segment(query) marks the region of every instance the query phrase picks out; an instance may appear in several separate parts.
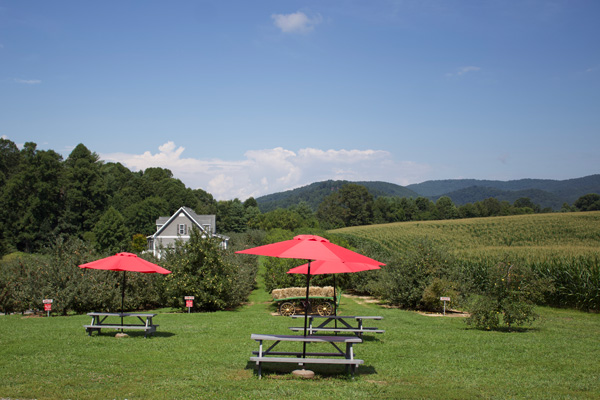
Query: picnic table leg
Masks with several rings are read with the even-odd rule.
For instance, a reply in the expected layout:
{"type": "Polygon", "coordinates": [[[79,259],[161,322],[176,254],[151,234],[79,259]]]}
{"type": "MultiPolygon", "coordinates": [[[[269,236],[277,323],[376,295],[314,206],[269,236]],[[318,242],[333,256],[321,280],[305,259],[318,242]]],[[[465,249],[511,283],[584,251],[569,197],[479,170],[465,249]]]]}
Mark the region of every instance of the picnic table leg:
{"type": "MultiPolygon", "coordinates": [[[[263,342],[261,339],[259,342],[259,351],[258,356],[261,357],[263,356],[263,342]]],[[[262,369],[261,363],[262,362],[258,361],[256,363],[258,367],[258,378],[261,379],[261,367],[262,369]]]]}

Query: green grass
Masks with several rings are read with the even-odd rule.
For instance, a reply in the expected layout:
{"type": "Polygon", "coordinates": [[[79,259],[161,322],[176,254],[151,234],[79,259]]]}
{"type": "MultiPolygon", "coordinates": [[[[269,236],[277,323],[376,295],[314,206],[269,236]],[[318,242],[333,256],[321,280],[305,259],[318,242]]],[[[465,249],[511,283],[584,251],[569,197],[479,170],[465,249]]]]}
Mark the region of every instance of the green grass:
{"type": "Polygon", "coordinates": [[[343,367],[315,366],[316,380],[304,380],[291,377],[292,365],[265,364],[263,379],[259,381],[249,360],[250,354],[258,345],[249,338],[251,333],[289,333],[287,327],[300,322],[270,314],[274,309],[266,292],[260,288],[253,292],[248,305],[236,311],[208,313],[173,313],[161,309],[154,322],[161,325],[154,337],[145,340],[142,332],[131,332],[129,338],[117,339],[112,331],[88,337],[82,327],[90,321],[86,315],[44,318],[24,318],[20,315],[0,316],[0,398],[37,399],[239,399],[292,399],[303,398],[326,399],[422,398],[441,399],[490,398],[597,399],[600,392],[600,345],[600,315],[546,308],[539,309],[542,319],[531,328],[520,332],[489,332],[467,329],[461,318],[438,318],[357,302],[346,297],[342,301],[343,314],[382,315],[385,319],[375,324],[387,332],[366,337],[364,343],[355,346],[357,357],[365,361],[354,381],[344,374],[343,367]]]}

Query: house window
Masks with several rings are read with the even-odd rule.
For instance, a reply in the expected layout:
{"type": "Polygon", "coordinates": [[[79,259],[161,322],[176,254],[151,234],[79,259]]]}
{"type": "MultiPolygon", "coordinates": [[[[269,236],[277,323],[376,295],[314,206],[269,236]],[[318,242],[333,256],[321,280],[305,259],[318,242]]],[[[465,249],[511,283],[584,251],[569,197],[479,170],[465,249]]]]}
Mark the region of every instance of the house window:
{"type": "Polygon", "coordinates": [[[186,225],[184,224],[179,224],[178,227],[178,234],[181,235],[185,235],[186,233],[186,225]]]}

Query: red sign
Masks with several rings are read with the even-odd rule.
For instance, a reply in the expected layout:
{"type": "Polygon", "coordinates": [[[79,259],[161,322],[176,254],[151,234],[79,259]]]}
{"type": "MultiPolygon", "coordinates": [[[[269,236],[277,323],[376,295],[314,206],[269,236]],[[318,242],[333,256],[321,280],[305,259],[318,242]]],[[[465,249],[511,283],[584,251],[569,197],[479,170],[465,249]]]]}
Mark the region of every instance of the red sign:
{"type": "Polygon", "coordinates": [[[44,311],[51,311],[51,307],[52,305],[51,303],[47,303],[45,304],[44,305],[44,311]]]}
{"type": "Polygon", "coordinates": [[[186,307],[190,308],[193,307],[193,300],[186,300],[186,307]]]}

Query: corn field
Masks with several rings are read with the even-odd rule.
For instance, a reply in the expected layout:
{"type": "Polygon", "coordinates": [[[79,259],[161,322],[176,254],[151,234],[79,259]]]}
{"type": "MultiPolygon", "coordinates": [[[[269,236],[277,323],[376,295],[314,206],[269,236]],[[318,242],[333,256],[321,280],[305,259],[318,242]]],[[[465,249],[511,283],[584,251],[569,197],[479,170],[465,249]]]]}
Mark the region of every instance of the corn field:
{"type": "Polygon", "coordinates": [[[354,243],[361,242],[368,243],[367,247],[395,255],[402,254],[413,246],[416,241],[425,239],[448,250],[455,258],[454,267],[462,271],[462,275],[471,277],[476,284],[484,286],[488,268],[501,262],[509,262],[529,265],[540,278],[547,278],[553,282],[554,290],[545,300],[548,305],[578,308],[584,310],[600,310],[600,212],[579,212],[512,216],[439,221],[420,221],[345,228],[332,231],[354,243]]]}

